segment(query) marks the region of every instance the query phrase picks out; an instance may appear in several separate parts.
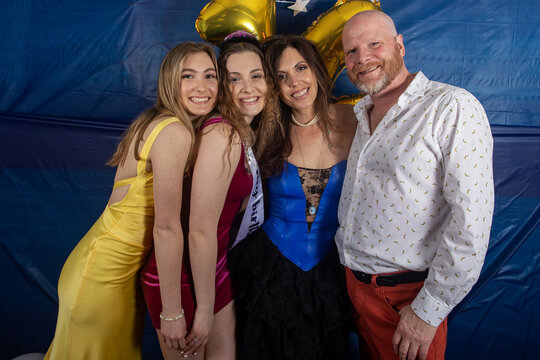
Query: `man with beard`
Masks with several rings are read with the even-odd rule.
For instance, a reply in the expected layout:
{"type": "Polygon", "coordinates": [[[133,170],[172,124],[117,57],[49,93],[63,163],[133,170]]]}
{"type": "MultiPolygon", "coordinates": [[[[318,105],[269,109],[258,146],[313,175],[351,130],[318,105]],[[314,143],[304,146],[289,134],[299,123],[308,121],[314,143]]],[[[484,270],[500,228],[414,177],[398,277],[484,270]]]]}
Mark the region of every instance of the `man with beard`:
{"type": "Polygon", "coordinates": [[[346,268],[348,292],[355,309],[355,321],[360,337],[360,349],[364,359],[427,359],[443,359],[446,346],[447,315],[468,293],[478,278],[488,245],[493,209],[492,138],[488,120],[481,104],[469,93],[463,89],[428,80],[422,72],[410,74],[403,62],[405,51],[402,35],[398,35],[392,19],[380,11],[364,11],[351,18],[343,29],[343,44],[348,75],[352,82],[367,95],[355,105],[355,112],[359,122],[350,152],[338,213],[340,224],[336,237],[341,262],[346,268]]]}

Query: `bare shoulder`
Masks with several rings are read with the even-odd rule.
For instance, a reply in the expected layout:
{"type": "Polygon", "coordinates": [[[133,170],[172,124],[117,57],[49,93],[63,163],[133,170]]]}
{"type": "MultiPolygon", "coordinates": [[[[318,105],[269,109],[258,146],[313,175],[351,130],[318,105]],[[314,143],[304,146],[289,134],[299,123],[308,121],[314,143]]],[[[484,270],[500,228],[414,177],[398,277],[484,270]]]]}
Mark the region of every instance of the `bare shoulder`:
{"type": "Polygon", "coordinates": [[[163,127],[160,131],[158,137],[166,137],[164,135],[168,134],[169,135],[180,135],[180,136],[184,135],[190,136],[190,132],[188,128],[176,117],[164,116],[159,116],[152,120],[147,127],[144,134],[143,139],[146,140],[157,126],[164,121],[169,119],[176,120],[171,122],[163,127]]]}
{"type": "MultiPolygon", "coordinates": [[[[163,127],[160,131],[153,144],[150,156],[160,154],[160,156],[165,155],[170,152],[174,152],[181,151],[181,152],[188,151],[191,146],[192,138],[190,131],[181,121],[173,121],[163,127]]],[[[157,118],[153,121],[152,121],[145,132],[145,141],[156,126],[167,118],[157,118]]]]}
{"type": "Polygon", "coordinates": [[[212,122],[200,129],[199,136],[199,142],[193,179],[199,181],[199,179],[219,179],[223,180],[222,176],[226,177],[234,172],[233,170],[240,159],[241,149],[241,144],[240,137],[231,124],[225,120],[212,122]]]}
{"type": "Polygon", "coordinates": [[[351,128],[355,128],[357,123],[357,119],[355,114],[353,105],[347,104],[332,104],[330,108],[331,113],[335,120],[337,125],[344,130],[348,132],[351,128]]]}
{"type": "Polygon", "coordinates": [[[340,158],[346,158],[355,135],[358,122],[352,105],[344,104],[331,104],[331,116],[333,116],[337,128],[335,133],[331,135],[332,140],[336,146],[334,151],[339,152],[340,158]]]}
{"type": "Polygon", "coordinates": [[[229,135],[233,129],[232,125],[227,122],[224,120],[222,121],[214,122],[205,126],[204,125],[200,131],[202,135],[204,135],[212,133],[219,133],[223,135],[229,135]]]}
{"type": "Polygon", "coordinates": [[[354,135],[358,121],[354,112],[353,106],[348,104],[332,104],[330,110],[333,117],[339,133],[343,134],[344,137],[350,136],[354,136],[354,135]]]}
{"type": "Polygon", "coordinates": [[[238,134],[234,129],[232,125],[225,119],[224,120],[213,122],[210,124],[203,127],[200,131],[201,138],[204,140],[208,140],[213,139],[214,141],[220,139],[228,141],[232,133],[234,133],[233,138],[233,143],[240,143],[240,138],[238,134]]]}

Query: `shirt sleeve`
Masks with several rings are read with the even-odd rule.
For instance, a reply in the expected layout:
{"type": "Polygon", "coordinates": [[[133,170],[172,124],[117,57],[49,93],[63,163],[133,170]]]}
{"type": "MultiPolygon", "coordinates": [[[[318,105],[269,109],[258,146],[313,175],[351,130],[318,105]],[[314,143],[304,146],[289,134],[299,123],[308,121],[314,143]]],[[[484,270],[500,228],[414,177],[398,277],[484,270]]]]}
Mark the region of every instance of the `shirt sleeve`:
{"type": "Polygon", "coordinates": [[[480,273],[488,246],[494,203],[494,191],[492,165],[493,141],[488,119],[482,106],[474,96],[462,89],[457,89],[442,99],[438,110],[441,114],[434,126],[434,135],[439,145],[442,156],[443,174],[442,195],[450,208],[446,224],[442,227],[441,234],[437,234],[438,248],[429,269],[429,273],[423,287],[411,305],[414,312],[425,321],[434,326],[438,326],[458,303],[465,297],[477,280],[480,273]]]}

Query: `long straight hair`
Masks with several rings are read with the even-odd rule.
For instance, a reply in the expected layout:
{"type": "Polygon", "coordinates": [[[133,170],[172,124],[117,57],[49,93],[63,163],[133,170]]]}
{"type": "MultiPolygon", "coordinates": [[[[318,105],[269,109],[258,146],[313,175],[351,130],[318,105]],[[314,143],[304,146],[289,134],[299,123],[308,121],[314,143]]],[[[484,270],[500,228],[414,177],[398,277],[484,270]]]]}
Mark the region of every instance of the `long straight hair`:
{"type": "MultiPolygon", "coordinates": [[[[151,107],[139,115],[132,123],[126,131],[115,152],[106,165],[117,166],[124,164],[127,158],[131,142],[135,140],[133,154],[136,160],[140,160],[140,155],[138,149],[143,137],[145,131],[152,120],[159,116],[163,116],[176,117],[189,132],[193,140],[194,134],[194,127],[186,111],[180,101],[181,76],[186,58],[191,55],[201,52],[208,54],[215,68],[217,69],[217,64],[216,57],[210,45],[203,43],[185,42],[178,45],[168,52],[161,63],[158,78],[156,103],[151,107]]],[[[193,152],[191,149],[186,166],[185,173],[189,170],[194,163],[193,152]]]]}
{"type": "MultiPolygon", "coordinates": [[[[275,88],[279,91],[280,87],[277,72],[280,60],[285,49],[290,48],[296,49],[303,58],[313,73],[317,81],[317,96],[314,103],[315,114],[318,114],[320,119],[317,125],[320,127],[324,137],[330,145],[331,141],[329,134],[337,129],[335,122],[330,115],[330,104],[332,103],[331,86],[331,80],[323,60],[314,43],[298,35],[275,35],[268,38],[262,45],[263,51],[265,55],[265,59],[270,69],[275,88]]],[[[281,173],[283,166],[283,161],[291,154],[292,148],[292,143],[290,138],[291,118],[292,112],[291,108],[280,99],[281,117],[282,126],[284,130],[284,136],[275,139],[276,144],[274,153],[268,155],[269,159],[269,167],[274,174],[281,173]]]]}

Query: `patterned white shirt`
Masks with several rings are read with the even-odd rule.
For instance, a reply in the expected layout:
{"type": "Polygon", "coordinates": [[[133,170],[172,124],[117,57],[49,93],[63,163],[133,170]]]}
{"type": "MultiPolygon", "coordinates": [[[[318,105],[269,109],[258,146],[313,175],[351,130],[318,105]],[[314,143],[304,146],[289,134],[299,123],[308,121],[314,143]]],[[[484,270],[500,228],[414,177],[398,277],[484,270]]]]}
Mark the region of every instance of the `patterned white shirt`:
{"type": "Polygon", "coordinates": [[[367,110],[373,105],[370,96],[366,96],[355,105],[355,112],[359,122],[350,152],[338,213],[340,226],[335,237],[342,264],[353,270],[376,274],[408,270],[415,271],[430,270],[424,286],[411,304],[413,311],[425,321],[437,327],[470,290],[478,278],[488,246],[494,202],[492,166],[492,135],[484,109],[475,97],[463,89],[429,80],[419,71],[409,86],[370,135],[367,110]]]}

